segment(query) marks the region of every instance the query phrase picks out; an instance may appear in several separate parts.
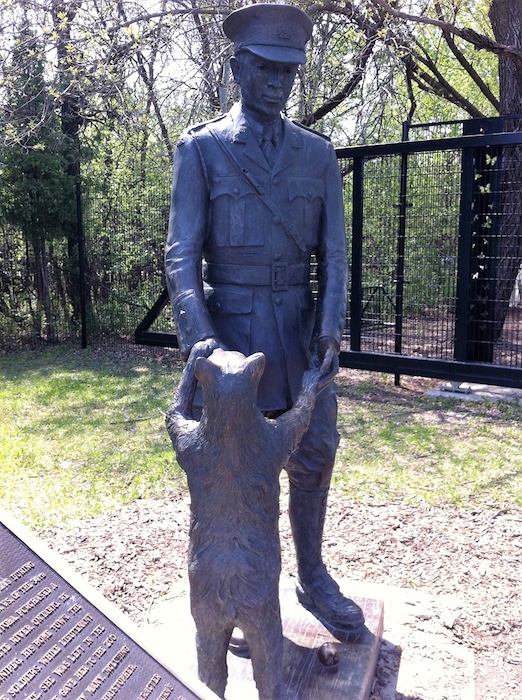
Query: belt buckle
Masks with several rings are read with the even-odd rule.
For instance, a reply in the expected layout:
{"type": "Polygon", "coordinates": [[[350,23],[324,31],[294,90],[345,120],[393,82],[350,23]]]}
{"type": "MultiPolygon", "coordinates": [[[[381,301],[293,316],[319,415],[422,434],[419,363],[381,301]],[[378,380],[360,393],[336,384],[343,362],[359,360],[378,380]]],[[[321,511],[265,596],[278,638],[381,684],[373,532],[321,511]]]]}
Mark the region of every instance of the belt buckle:
{"type": "Polygon", "coordinates": [[[288,263],[272,263],[272,291],[282,291],[287,290],[289,285],[288,272],[288,263]]]}

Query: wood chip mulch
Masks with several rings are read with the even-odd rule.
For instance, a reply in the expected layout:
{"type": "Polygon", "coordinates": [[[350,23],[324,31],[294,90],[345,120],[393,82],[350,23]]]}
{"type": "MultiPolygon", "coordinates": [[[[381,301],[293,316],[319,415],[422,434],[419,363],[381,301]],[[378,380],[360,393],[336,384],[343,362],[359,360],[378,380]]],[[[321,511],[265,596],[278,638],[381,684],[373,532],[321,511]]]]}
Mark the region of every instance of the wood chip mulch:
{"type": "MultiPolygon", "coordinates": [[[[324,540],[325,559],[334,576],[458,596],[460,603],[456,612],[422,621],[435,634],[440,634],[473,651],[475,655],[477,700],[522,697],[522,507],[480,507],[475,510],[450,507],[409,506],[402,503],[374,504],[351,503],[343,494],[331,491],[324,540]]],[[[138,624],[147,624],[150,608],[158,599],[185,594],[187,590],[186,559],[189,513],[189,497],[186,491],[167,499],[138,501],[97,518],[80,520],[65,528],[57,527],[42,534],[52,548],[138,624]]],[[[282,498],[281,535],[284,574],[292,575],[294,568],[293,548],[286,510],[282,498]]],[[[379,680],[379,669],[373,696],[376,700],[387,698],[384,679],[379,680]]],[[[435,691],[414,700],[456,700],[446,695],[437,695],[435,691]]],[[[396,700],[404,697],[397,691],[396,700]]]]}

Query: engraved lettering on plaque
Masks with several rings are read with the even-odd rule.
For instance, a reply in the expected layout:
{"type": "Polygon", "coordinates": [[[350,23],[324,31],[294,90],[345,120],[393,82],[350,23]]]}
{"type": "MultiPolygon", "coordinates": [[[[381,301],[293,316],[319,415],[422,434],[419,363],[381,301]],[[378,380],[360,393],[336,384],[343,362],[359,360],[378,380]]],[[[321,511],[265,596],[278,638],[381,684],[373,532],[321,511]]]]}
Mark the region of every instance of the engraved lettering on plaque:
{"type": "Polygon", "coordinates": [[[198,696],[153,658],[64,579],[14,535],[0,522],[0,641],[0,700],[129,700],[168,700],[197,700],[198,696]]]}
{"type": "Polygon", "coordinates": [[[150,696],[156,686],[160,683],[161,679],[160,675],[154,674],[154,675],[147,684],[145,688],[139,696],[139,700],[147,700],[150,696]]]}

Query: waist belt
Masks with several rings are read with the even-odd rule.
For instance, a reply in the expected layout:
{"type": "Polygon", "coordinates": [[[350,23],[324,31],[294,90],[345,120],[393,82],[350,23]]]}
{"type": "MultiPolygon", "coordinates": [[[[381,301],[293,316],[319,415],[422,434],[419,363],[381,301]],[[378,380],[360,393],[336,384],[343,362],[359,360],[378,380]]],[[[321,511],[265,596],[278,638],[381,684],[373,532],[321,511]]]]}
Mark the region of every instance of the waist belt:
{"type": "Polygon", "coordinates": [[[237,265],[213,263],[207,263],[205,279],[210,283],[222,283],[242,285],[249,285],[270,287],[274,291],[284,290],[293,285],[310,284],[310,272],[309,265],[305,263],[292,264],[275,262],[271,265],[263,266],[237,265]]]}

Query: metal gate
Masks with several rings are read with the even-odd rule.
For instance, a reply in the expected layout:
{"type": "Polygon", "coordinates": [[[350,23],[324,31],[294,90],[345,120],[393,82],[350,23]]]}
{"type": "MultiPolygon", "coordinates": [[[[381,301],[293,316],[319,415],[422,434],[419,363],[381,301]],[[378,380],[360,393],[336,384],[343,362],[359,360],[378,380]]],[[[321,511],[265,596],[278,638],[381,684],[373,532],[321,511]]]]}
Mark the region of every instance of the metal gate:
{"type": "Polygon", "coordinates": [[[347,217],[352,254],[349,311],[341,360],[343,366],[362,369],[522,387],[522,308],[518,289],[522,259],[522,132],[503,132],[503,125],[513,126],[514,118],[465,121],[462,136],[337,150],[345,185],[347,217]]]}

